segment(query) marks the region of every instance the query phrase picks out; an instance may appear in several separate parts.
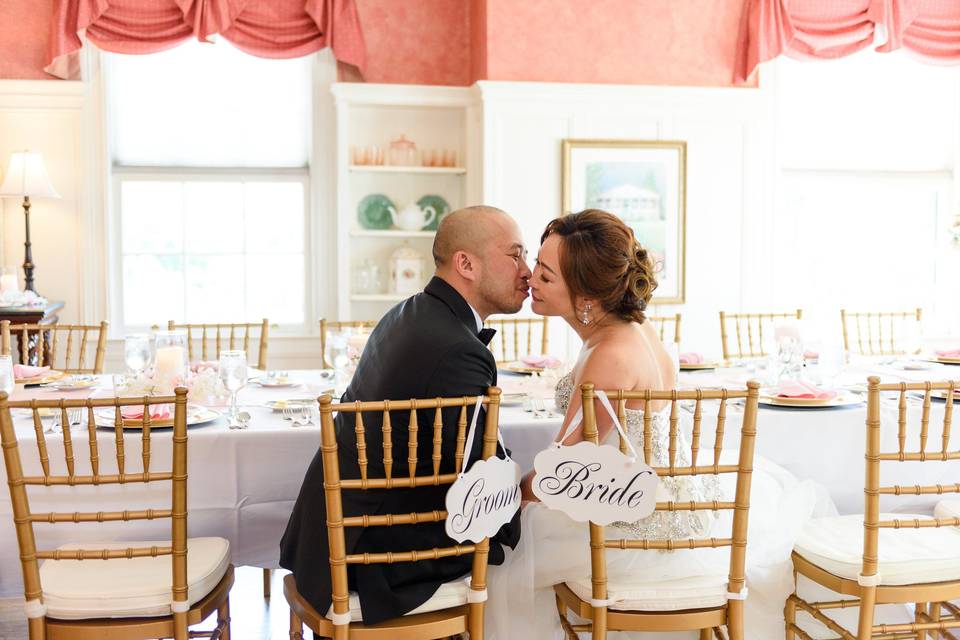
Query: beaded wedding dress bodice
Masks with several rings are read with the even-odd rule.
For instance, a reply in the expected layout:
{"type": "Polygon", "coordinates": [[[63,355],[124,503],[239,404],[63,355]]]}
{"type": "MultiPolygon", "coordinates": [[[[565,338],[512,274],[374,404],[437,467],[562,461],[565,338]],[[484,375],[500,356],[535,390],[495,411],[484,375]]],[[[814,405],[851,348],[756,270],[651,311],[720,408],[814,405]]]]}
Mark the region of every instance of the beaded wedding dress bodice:
{"type": "MultiPolygon", "coordinates": [[[[616,522],[611,525],[624,531],[629,537],[647,539],[675,539],[708,537],[715,511],[680,512],[657,511],[647,518],[634,522],[616,522]]],[[[720,489],[718,477],[714,475],[661,478],[656,500],[680,502],[720,500],[720,489]]],[[[651,419],[651,433],[653,437],[651,463],[655,466],[669,466],[669,408],[654,414],[651,419]]],[[[643,451],[643,410],[626,409],[626,434],[638,453],[643,451]]],[[[573,374],[568,374],[559,380],[555,390],[555,402],[558,412],[566,413],[573,390],[573,374]]],[[[689,445],[685,436],[680,432],[677,439],[676,465],[681,466],[690,466],[689,445]]],[[[616,443],[617,432],[614,428],[607,438],[616,443]]]]}

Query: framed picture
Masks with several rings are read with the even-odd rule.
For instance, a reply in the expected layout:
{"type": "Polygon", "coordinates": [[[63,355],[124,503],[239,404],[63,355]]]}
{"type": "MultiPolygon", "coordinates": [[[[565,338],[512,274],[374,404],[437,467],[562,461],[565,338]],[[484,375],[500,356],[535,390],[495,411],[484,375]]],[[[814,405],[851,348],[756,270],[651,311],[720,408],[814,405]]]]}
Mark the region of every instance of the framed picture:
{"type": "Polygon", "coordinates": [[[620,217],[631,227],[640,243],[648,250],[655,261],[658,285],[651,304],[679,304],[684,302],[685,264],[685,203],[686,141],[646,141],[565,139],[563,143],[563,212],[575,212],[592,208],[605,210],[620,217]]]}

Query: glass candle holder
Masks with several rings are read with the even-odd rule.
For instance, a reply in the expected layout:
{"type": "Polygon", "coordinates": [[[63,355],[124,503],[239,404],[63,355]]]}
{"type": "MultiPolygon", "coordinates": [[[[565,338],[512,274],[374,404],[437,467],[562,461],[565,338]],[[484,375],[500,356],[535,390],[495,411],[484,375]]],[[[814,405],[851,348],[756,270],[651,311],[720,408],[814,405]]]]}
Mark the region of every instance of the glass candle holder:
{"type": "Polygon", "coordinates": [[[161,331],[155,333],[154,340],[154,361],[156,377],[161,381],[169,381],[181,384],[185,380],[189,364],[188,360],[187,337],[186,332],[181,330],[161,331]]]}

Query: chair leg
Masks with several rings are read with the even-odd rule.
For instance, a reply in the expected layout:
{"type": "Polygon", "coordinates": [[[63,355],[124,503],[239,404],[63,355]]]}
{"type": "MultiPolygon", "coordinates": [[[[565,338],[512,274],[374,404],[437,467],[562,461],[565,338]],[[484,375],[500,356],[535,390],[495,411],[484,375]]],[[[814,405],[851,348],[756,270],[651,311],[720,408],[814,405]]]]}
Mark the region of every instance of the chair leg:
{"type": "Polygon", "coordinates": [[[858,634],[857,636],[858,640],[870,640],[872,635],[872,629],[874,621],[874,613],[876,598],[876,587],[866,587],[861,589],[861,598],[859,611],[858,634]]]}
{"type": "MultiPolygon", "coordinates": [[[[933,603],[929,603],[929,607],[928,614],[932,622],[940,622],[940,603],[936,602],[931,602],[933,603]]],[[[930,637],[936,640],[942,636],[936,631],[930,631],[930,637]]]]}
{"type": "Polygon", "coordinates": [[[707,628],[699,630],[699,640],[713,640],[712,635],[712,629],[707,628]]]}
{"type": "Polygon", "coordinates": [[[729,640],[743,640],[744,636],[744,625],[743,612],[744,602],[741,600],[730,600],[728,603],[727,633],[729,640]]]}
{"type": "Polygon", "coordinates": [[[229,597],[227,597],[219,608],[217,613],[218,627],[223,624],[223,629],[220,635],[220,640],[230,640],[231,636],[230,617],[229,597]]]}
{"type": "Polygon", "coordinates": [[[562,599],[559,594],[555,594],[555,602],[557,607],[559,618],[566,640],[578,640],[578,637],[571,627],[569,622],[566,617],[566,607],[562,599]]]}
{"type": "Polygon", "coordinates": [[[607,607],[593,607],[592,634],[591,636],[592,640],[606,640],[607,636],[607,607]]]}
{"type": "Polygon", "coordinates": [[[45,640],[45,618],[28,618],[28,636],[29,640],[45,640]]]}
{"type": "MultiPolygon", "coordinates": [[[[927,603],[914,603],[915,611],[915,623],[919,624],[925,622],[925,615],[927,612],[927,603]]],[[[918,631],[916,634],[916,640],[925,640],[928,634],[924,631],[918,631]]]]}
{"type": "Polygon", "coordinates": [[[795,633],[792,626],[796,621],[796,604],[793,599],[794,595],[789,596],[785,604],[784,612],[785,628],[785,640],[795,640],[795,633]]]}
{"type": "Polygon", "coordinates": [[[303,626],[301,621],[294,611],[291,608],[290,613],[290,621],[289,636],[290,640],[303,640],[303,626]]]}
{"type": "Polygon", "coordinates": [[[265,599],[269,600],[271,596],[271,591],[272,569],[264,568],[263,571],[263,595],[265,599]]]}

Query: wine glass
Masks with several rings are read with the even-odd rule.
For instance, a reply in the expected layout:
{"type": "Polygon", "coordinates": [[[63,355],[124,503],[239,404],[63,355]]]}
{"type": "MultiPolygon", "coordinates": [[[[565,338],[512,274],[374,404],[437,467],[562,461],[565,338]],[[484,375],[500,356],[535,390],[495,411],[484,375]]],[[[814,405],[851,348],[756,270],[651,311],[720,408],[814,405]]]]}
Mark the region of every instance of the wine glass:
{"type": "Polygon", "coordinates": [[[342,331],[340,332],[331,332],[326,341],[326,351],[325,356],[327,361],[334,367],[337,384],[341,382],[348,366],[350,364],[349,349],[349,331],[342,331]]]}
{"type": "Polygon", "coordinates": [[[9,355],[0,355],[0,390],[10,395],[14,388],[15,380],[12,357],[9,355]]]}
{"type": "Polygon", "coordinates": [[[231,394],[230,418],[236,422],[238,413],[237,404],[237,392],[247,383],[247,365],[246,354],[244,350],[226,350],[220,352],[219,365],[219,376],[225,387],[231,394]]]}
{"type": "Polygon", "coordinates": [[[824,345],[819,349],[817,363],[817,369],[821,376],[823,384],[828,388],[834,388],[838,377],[842,372],[846,363],[846,354],[844,349],[839,345],[824,345]]]}
{"type": "Polygon", "coordinates": [[[151,336],[147,334],[133,334],[125,337],[124,342],[124,361],[129,371],[131,371],[134,378],[139,378],[143,371],[147,369],[152,359],[151,336]]]}

